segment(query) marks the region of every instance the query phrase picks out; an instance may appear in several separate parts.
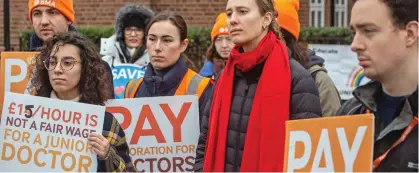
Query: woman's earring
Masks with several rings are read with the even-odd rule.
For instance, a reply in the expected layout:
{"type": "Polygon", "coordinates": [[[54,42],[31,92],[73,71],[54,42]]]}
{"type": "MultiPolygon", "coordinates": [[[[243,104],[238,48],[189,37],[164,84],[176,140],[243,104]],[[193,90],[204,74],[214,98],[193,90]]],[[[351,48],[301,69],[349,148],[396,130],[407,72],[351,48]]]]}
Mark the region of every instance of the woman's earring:
{"type": "Polygon", "coordinates": [[[265,30],[266,28],[266,26],[262,26],[262,29],[265,30]]]}

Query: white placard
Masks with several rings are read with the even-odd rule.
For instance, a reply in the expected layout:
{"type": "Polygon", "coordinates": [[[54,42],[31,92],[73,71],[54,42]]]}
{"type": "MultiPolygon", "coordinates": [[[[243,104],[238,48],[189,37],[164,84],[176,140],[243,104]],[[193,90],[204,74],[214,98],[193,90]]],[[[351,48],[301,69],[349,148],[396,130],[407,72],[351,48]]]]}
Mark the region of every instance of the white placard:
{"type": "Polygon", "coordinates": [[[62,172],[66,171],[77,172],[97,172],[97,155],[88,146],[87,137],[92,132],[102,134],[105,111],[105,107],[55,99],[46,98],[14,93],[6,92],[3,107],[0,130],[0,159],[1,171],[10,172],[62,172]]]}

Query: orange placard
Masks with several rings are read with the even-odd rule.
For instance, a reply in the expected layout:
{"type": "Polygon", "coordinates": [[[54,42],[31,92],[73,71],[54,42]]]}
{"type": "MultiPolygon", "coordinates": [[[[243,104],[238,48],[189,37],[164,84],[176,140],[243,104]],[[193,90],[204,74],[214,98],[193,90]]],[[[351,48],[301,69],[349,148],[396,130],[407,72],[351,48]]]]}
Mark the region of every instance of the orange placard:
{"type": "MultiPolygon", "coordinates": [[[[31,72],[32,72],[33,66],[31,66],[32,58],[40,52],[1,52],[1,57],[0,78],[0,105],[4,104],[3,103],[4,97],[4,93],[7,91],[18,93],[25,93],[26,88],[27,88],[31,72]]],[[[2,111],[2,107],[0,107],[0,114],[2,111]]],[[[1,118],[1,113],[0,116],[1,118]]]]}
{"type": "Polygon", "coordinates": [[[374,117],[369,113],[364,115],[341,116],[333,117],[287,121],[286,126],[286,142],[284,168],[284,172],[372,172],[374,129],[374,117]]]}

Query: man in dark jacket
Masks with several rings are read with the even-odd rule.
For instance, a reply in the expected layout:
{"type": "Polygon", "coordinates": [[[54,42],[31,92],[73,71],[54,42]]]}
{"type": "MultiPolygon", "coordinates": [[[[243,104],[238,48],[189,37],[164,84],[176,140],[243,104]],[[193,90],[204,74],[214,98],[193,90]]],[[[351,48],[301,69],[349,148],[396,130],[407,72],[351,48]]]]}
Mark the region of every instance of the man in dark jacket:
{"type": "Polygon", "coordinates": [[[363,67],[365,75],[374,81],[359,87],[353,92],[354,98],[346,102],[338,112],[338,114],[343,115],[363,114],[369,112],[373,113],[375,117],[375,124],[374,147],[373,157],[374,161],[374,171],[381,172],[394,172],[398,171],[403,172],[418,172],[418,130],[417,126],[418,104],[418,29],[419,27],[417,14],[418,10],[418,0],[357,0],[353,6],[350,25],[355,34],[351,46],[352,50],[358,54],[359,65],[363,67]]]}
{"type": "MultiPolygon", "coordinates": [[[[29,51],[35,51],[43,46],[44,42],[48,40],[53,37],[56,33],[69,32],[77,32],[76,28],[72,25],[75,19],[74,15],[73,2],[72,0],[59,2],[51,1],[35,1],[29,0],[29,18],[32,24],[35,31],[30,38],[29,43],[29,51]]],[[[113,93],[113,85],[112,72],[109,64],[104,61],[102,61],[109,75],[108,80],[112,90],[111,93],[113,93]]]]}

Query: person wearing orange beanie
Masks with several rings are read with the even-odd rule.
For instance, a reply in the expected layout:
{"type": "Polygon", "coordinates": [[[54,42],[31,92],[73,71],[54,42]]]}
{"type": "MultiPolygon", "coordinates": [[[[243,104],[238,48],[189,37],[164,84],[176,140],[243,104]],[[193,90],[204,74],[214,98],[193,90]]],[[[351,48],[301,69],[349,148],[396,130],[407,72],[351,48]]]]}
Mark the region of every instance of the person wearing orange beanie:
{"type": "Polygon", "coordinates": [[[332,116],[336,114],[341,105],[341,101],[340,96],[332,80],[328,75],[326,70],[324,66],[324,59],[320,57],[315,55],[315,52],[308,49],[303,46],[298,42],[300,31],[300,25],[298,12],[299,8],[299,0],[275,0],[275,7],[278,13],[277,20],[279,24],[285,41],[287,46],[291,51],[291,56],[296,60],[302,65],[308,69],[312,76],[315,80],[320,96],[320,100],[322,108],[322,112],[323,116],[332,116]]]}
{"type": "Polygon", "coordinates": [[[278,13],[277,20],[280,25],[281,28],[286,30],[293,36],[298,40],[300,31],[300,24],[298,12],[299,10],[299,0],[275,0],[275,9],[276,9],[278,13]]]}
{"type": "MultiPolygon", "coordinates": [[[[29,0],[28,2],[29,18],[34,28],[36,35],[40,39],[39,42],[41,43],[53,37],[54,34],[62,32],[66,32],[70,30],[71,23],[74,23],[75,16],[74,18],[73,0],[29,0]]],[[[33,50],[43,45],[38,43],[38,44],[29,46],[32,51],[33,50]]]]}
{"type": "Polygon", "coordinates": [[[207,60],[204,65],[200,72],[201,75],[205,77],[210,77],[214,78],[214,76],[220,72],[224,67],[232,49],[234,47],[234,43],[232,42],[230,37],[228,33],[227,22],[227,17],[226,13],[222,12],[218,16],[214,25],[211,32],[211,44],[207,51],[206,56],[207,60]]]}

